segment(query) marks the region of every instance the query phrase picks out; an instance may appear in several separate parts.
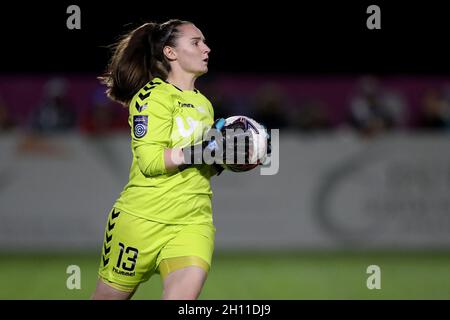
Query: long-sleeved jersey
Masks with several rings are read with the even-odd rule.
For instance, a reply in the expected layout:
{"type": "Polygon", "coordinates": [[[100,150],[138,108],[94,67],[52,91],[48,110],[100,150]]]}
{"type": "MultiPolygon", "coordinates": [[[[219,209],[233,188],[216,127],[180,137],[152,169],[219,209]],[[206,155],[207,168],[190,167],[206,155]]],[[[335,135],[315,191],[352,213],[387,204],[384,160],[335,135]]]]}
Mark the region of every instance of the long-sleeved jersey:
{"type": "Polygon", "coordinates": [[[209,165],[196,165],[181,171],[177,170],[169,172],[165,169],[164,158],[164,148],[182,147],[200,142],[205,131],[210,128],[214,120],[214,113],[213,108],[209,100],[197,90],[188,91],[180,89],[156,77],[135,94],[129,106],[129,123],[131,130],[131,146],[133,158],[128,182],[114,206],[119,209],[130,214],[158,222],[172,224],[199,224],[212,222],[212,192],[210,186],[210,178],[214,171],[209,165]]]}

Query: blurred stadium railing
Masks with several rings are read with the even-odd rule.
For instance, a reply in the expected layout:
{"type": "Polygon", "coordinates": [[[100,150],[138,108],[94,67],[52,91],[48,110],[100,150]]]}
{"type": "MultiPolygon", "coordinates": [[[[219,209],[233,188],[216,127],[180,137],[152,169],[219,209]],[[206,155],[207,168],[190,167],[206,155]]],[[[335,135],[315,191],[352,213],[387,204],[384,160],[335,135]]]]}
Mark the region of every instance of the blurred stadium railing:
{"type": "MultiPolygon", "coordinates": [[[[245,113],[272,128],[280,128],[280,171],[274,176],[261,176],[258,170],[244,174],[226,173],[212,180],[214,195],[214,218],[217,229],[217,248],[229,249],[378,248],[450,248],[450,202],[449,102],[448,85],[450,78],[416,77],[394,77],[379,79],[372,77],[312,77],[308,78],[244,76],[239,78],[223,75],[199,83],[199,88],[213,101],[217,117],[245,113]]],[[[66,77],[32,76],[0,76],[0,210],[2,221],[0,225],[0,250],[99,249],[103,236],[103,229],[109,209],[126,183],[131,159],[126,109],[108,100],[95,77],[86,75],[66,77]]]]}

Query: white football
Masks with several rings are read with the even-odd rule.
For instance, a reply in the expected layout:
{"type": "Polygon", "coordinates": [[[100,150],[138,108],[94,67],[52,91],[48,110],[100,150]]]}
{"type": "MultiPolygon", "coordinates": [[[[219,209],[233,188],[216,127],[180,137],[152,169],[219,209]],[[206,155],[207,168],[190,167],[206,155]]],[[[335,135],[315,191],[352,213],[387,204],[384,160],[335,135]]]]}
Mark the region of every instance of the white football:
{"type": "Polygon", "coordinates": [[[249,163],[255,165],[255,166],[261,163],[263,163],[267,155],[267,151],[268,141],[269,135],[266,128],[255,120],[249,117],[241,115],[225,118],[225,127],[229,126],[233,124],[241,124],[243,130],[247,132],[251,132],[253,141],[253,148],[250,153],[249,163]]]}

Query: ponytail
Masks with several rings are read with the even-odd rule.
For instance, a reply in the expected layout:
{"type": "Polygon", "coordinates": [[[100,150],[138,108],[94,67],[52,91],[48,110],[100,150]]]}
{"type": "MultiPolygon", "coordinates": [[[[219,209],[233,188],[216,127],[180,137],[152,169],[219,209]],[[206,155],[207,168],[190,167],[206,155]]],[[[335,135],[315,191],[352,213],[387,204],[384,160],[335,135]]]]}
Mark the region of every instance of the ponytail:
{"type": "Polygon", "coordinates": [[[165,80],[170,70],[170,65],[163,52],[163,47],[168,46],[175,47],[179,32],[177,26],[191,22],[179,20],[170,20],[162,24],[150,22],[144,24],[128,33],[113,46],[113,54],[105,73],[99,77],[100,81],[107,86],[106,94],[113,100],[121,103],[127,105],[136,93],[147,83],[155,77],[159,77],[165,80]]]}

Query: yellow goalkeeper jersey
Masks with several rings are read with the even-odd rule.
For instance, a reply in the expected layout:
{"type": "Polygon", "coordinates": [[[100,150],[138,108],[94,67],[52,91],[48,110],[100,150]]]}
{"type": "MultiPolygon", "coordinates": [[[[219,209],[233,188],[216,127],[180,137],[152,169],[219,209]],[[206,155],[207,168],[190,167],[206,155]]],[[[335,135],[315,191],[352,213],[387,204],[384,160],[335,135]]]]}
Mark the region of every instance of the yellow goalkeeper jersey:
{"type": "Polygon", "coordinates": [[[131,146],[133,158],[128,182],[121,193],[114,206],[119,209],[130,214],[158,222],[170,224],[196,224],[212,222],[212,192],[210,186],[210,178],[214,171],[209,165],[197,165],[181,171],[169,172],[164,168],[164,148],[182,147],[200,142],[205,131],[209,129],[214,121],[214,113],[213,108],[209,100],[197,90],[188,91],[180,89],[156,77],[144,86],[133,98],[129,106],[129,123],[131,130],[131,146]]]}

